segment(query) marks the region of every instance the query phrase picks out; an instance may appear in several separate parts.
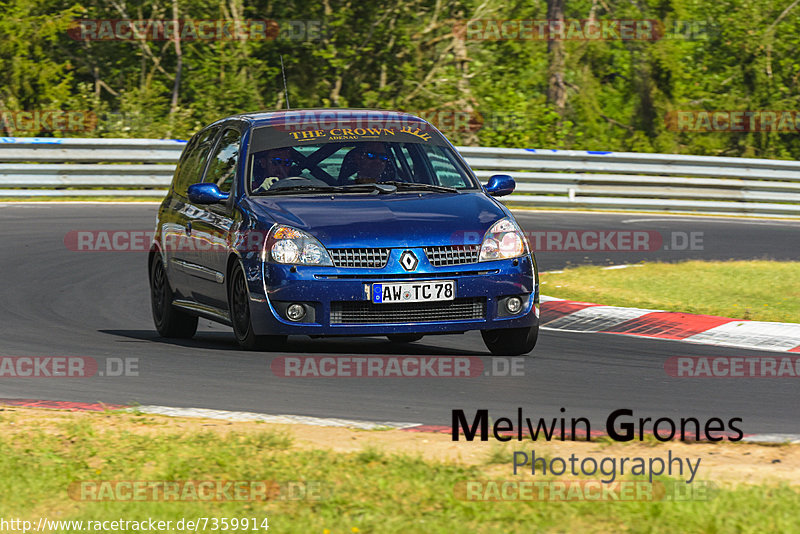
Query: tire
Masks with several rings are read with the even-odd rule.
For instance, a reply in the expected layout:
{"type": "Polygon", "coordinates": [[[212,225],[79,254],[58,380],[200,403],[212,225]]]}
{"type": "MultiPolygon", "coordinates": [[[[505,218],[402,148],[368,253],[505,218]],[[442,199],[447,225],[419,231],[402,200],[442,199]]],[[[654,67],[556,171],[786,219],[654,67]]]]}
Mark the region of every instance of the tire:
{"type": "Polygon", "coordinates": [[[150,271],[151,305],[154,322],[159,335],[166,338],[178,338],[189,339],[195,335],[198,323],[198,318],[188,314],[172,306],[173,294],[160,254],[157,254],[151,262],[150,271]]]}
{"type": "Polygon", "coordinates": [[[249,350],[278,350],[284,346],[287,336],[260,336],[254,334],[252,324],[250,312],[250,300],[246,282],[242,268],[237,261],[232,271],[228,290],[229,296],[229,307],[230,317],[237,343],[242,347],[249,350]]]}
{"type": "Polygon", "coordinates": [[[392,334],[386,336],[390,342],[397,343],[410,343],[418,341],[422,339],[425,336],[421,334],[392,334]]]}
{"type": "Polygon", "coordinates": [[[484,342],[487,347],[494,356],[515,356],[527,354],[532,351],[536,344],[538,336],[538,324],[534,326],[526,328],[487,330],[481,331],[484,342]]]}

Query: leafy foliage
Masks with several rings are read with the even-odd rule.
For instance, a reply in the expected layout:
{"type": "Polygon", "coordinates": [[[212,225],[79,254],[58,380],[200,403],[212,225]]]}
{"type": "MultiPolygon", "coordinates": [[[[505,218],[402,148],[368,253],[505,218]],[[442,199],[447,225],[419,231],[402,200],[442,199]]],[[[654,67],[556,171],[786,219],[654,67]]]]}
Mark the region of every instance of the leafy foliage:
{"type": "MultiPolygon", "coordinates": [[[[502,3],[498,0],[381,0],[373,3],[348,0],[299,1],[119,0],[0,0],[0,111],[39,110],[90,110],[98,116],[97,128],[77,135],[113,137],[186,137],[213,120],[233,113],[286,107],[279,57],[284,59],[292,107],[356,107],[398,109],[432,115],[453,142],[492,146],[647,151],[782,158],[798,158],[800,149],[797,132],[679,132],[668,128],[667,114],[679,110],[800,110],[800,6],[789,0],[721,0],[711,3],[694,0],[644,0],[637,2],[574,0],[563,7],[566,19],[655,20],[663,35],[654,40],[564,40],[563,79],[568,94],[563,110],[547,102],[551,58],[545,39],[475,39],[464,32],[470,21],[542,20],[547,18],[548,1],[502,3]],[[238,40],[80,40],[70,28],[75,20],[165,19],[276,22],[282,32],[275,38],[238,40]]],[[[22,131],[3,120],[4,135],[76,135],[76,132],[22,131]]]]}

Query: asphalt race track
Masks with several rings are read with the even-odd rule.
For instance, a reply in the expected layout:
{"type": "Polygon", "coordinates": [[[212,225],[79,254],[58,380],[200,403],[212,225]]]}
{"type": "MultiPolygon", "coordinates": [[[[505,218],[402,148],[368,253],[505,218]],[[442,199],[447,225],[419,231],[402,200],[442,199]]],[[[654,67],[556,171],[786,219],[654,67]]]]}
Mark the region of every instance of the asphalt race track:
{"type": "MultiPolygon", "coordinates": [[[[281,353],[255,353],[238,350],[230,330],[203,320],[195,340],[179,343],[159,338],[151,320],[145,254],[140,252],[79,252],[66,249],[63,236],[71,230],[153,230],[156,205],[0,204],[0,269],[3,277],[0,330],[0,356],[86,356],[96,358],[138,358],[138,376],[77,378],[0,378],[0,397],[129,404],[134,403],[381,421],[405,421],[448,426],[452,409],[488,408],[492,417],[513,416],[520,405],[528,417],[560,417],[563,406],[567,417],[589,416],[594,428],[602,428],[608,413],[619,408],[633,408],[636,417],[741,417],[744,433],[800,433],[798,379],[682,379],[668,377],[663,364],[670,355],[749,356],[771,353],[611,335],[543,331],[533,355],[525,359],[524,376],[482,376],[474,378],[285,378],[274,376],[269,365],[277,357],[291,355],[466,355],[480,357],[488,370],[493,365],[478,333],[428,337],[412,345],[394,345],[382,338],[328,339],[293,338],[288,350],[281,353]]],[[[671,261],[690,259],[767,258],[799,260],[800,222],[633,214],[592,214],[531,212],[518,215],[526,231],[573,230],[645,230],[661,232],[666,248],[643,252],[538,252],[539,270],[555,270],[572,263],[622,264],[645,259],[671,261]],[[670,232],[702,232],[702,250],[673,250],[670,232]]]]}

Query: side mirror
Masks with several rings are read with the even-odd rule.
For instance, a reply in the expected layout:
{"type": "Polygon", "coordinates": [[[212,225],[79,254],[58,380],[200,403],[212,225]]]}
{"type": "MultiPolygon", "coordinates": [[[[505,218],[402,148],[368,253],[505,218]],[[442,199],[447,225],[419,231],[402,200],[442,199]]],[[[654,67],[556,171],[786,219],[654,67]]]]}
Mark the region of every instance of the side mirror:
{"type": "Polygon", "coordinates": [[[489,195],[497,197],[511,194],[514,190],[516,185],[514,179],[508,175],[492,175],[485,187],[486,191],[489,195]]]}
{"type": "Polygon", "coordinates": [[[196,183],[188,187],[188,197],[190,201],[195,204],[205,205],[221,203],[227,201],[230,194],[221,192],[216,184],[210,183],[196,183]]]}

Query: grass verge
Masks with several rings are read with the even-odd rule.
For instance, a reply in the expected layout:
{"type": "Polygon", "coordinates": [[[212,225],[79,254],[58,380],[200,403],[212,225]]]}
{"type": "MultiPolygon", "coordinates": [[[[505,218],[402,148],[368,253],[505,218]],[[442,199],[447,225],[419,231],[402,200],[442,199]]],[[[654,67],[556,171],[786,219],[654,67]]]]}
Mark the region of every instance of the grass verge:
{"type": "Polygon", "coordinates": [[[623,269],[606,270],[595,266],[584,266],[567,269],[560,273],[542,273],[541,278],[541,293],[553,297],[617,306],[644,308],[728,317],[751,320],[786,322],[800,322],[800,262],[758,261],[690,261],[679,263],[646,263],[623,269]]]}
{"type": "MultiPolygon", "coordinates": [[[[286,427],[253,423],[245,424],[116,413],[71,413],[7,408],[0,411],[0,423],[6,431],[0,437],[0,517],[35,520],[42,516],[65,520],[173,520],[203,517],[235,518],[267,517],[274,532],[365,533],[424,532],[508,532],[521,529],[554,532],[576,531],[723,532],[800,531],[796,516],[800,503],[800,491],[786,484],[744,484],[716,491],[709,499],[674,502],[470,502],[455,498],[454,487],[468,480],[511,480],[509,444],[487,443],[453,444],[444,436],[305,427],[312,440],[325,436],[325,445],[302,445],[286,433],[286,427]],[[88,502],[69,498],[67,489],[76,481],[134,481],[227,480],[318,481],[324,486],[323,498],[259,502],[88,502]],[[406,439],[430,449],[441,444],[449,459],[434,459],[425,453],[386,451],[384,445],[406,439]],[[466,445],[482,453],[482,462],[464,462],[453,448],[466,445]],[[357,450],[341,450],[359,439],[364,442],[357,450]]],[[[796,446],[766,448],[765,465],[785,465],[799,456],[796,446]],[[768,461],[780,453],[783,464],[768,461]]],[[[610,449],[601,444],[583,444],[606,455],[610,449]]],[[[747,446],[731,444],[727,453],[747,446]]],[[[637,456],[638,448],[626,454],[637,456]]]]}

